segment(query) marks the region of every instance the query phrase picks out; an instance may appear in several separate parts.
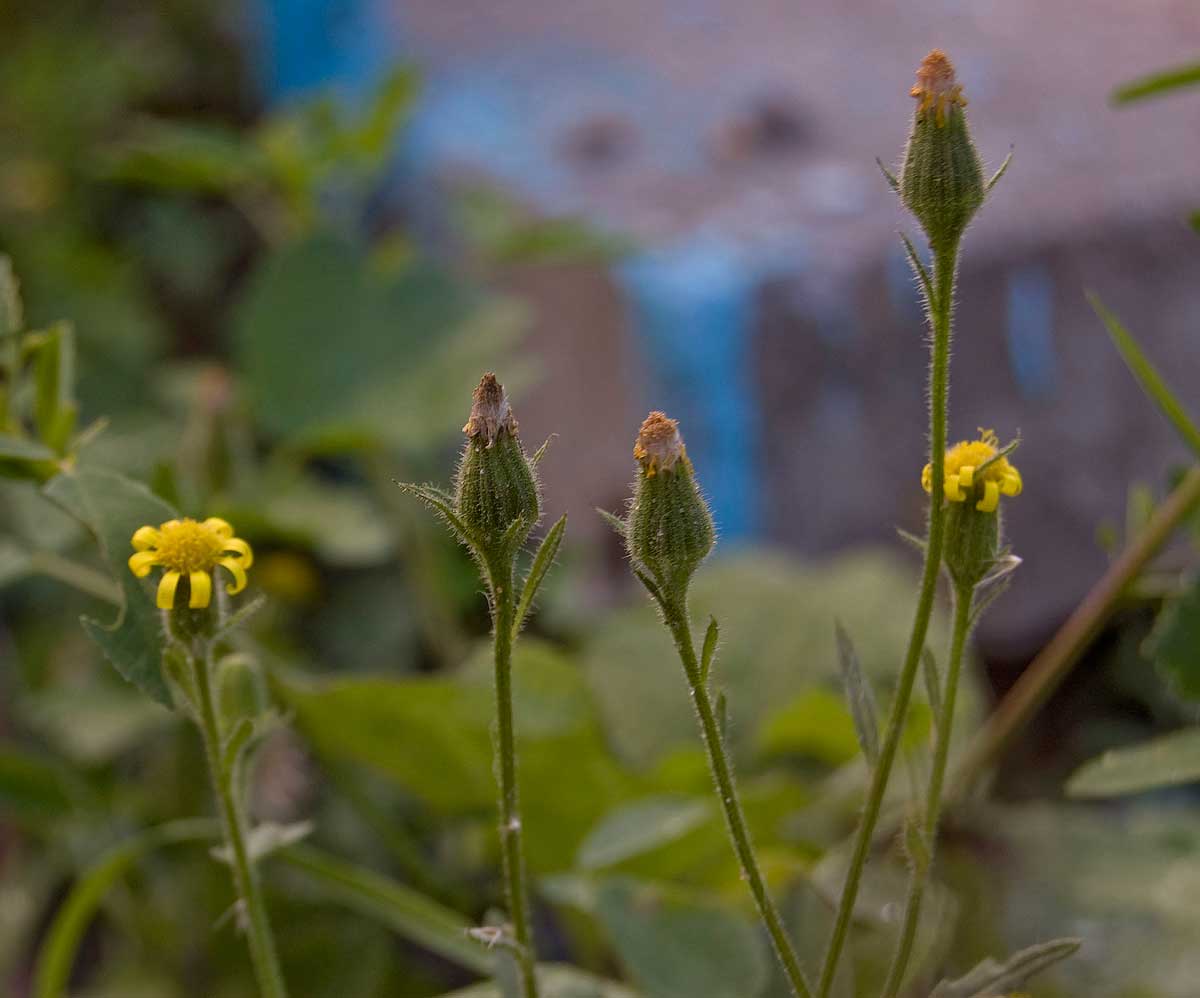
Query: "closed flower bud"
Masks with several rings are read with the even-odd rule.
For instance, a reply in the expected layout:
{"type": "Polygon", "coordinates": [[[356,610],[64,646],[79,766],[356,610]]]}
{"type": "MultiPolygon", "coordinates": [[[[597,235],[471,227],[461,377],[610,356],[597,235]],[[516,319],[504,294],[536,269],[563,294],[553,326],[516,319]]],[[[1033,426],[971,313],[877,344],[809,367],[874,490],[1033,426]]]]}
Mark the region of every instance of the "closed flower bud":
{"type": "Polygon", "coordinates": [[[917,71],[917,82],[910,93],[918,102],[906,151],[900,182],[900,195],[907,208],[917,217],[935,251],[955,244],[983,202],[986,192],[981,160],[971,139],[964,109],[967,103],[950,61],[942,51],[935,49],[928,54],[917,71]]]}
{"type": "Polygon", "coordinates": [[[715,531],[710,511],[699,489],[676,422],[660,412],[651,412],[641,427],[633,453],[639,465],[632,504],[628,516],[626,534],[629,553],[635,562],[646,570],[669,598],[683,599],[695,570],[714,547],[715,531]]]}
{"type": "Polygon", "coordinates": [[[455,503],[457,515],[478,541],[483,555],[489,558],[507,559],[526,540],[540,517],[540,493],[533,467],[522,446],[507,395],[493,373],[484,375],[474,392],[470,417],[463,429],[467,437],[457,477],[455,503]]]}

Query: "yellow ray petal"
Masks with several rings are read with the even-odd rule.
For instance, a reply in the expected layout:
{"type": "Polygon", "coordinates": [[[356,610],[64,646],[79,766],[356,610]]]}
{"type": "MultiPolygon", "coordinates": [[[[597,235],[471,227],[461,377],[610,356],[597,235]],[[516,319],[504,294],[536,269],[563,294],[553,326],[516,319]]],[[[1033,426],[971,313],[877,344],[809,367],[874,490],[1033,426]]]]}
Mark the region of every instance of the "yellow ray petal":
{"type": "Polygon", "coordinates": [[[965,496],[960,488],[958,475],[946,475],[944,490],[946,498],[951,501],[960,502],[965,501],[965,496]]]}
{"type": "Polygon", "coordinates": [[[157,546],[161,539],[161,534],[158,529],[148,526],[141,526],[133,535],[131,539],[131,543],[134,548],[139,551],[144,551],[150,548],[157,546]]]}
{"type": "Polygon", "coordinates": [[[131,556],[128,560],[128,565],[132,573],[139,578],[143,578],[148,575],[151,569],[158,562],[158,556],[156,552],[150,551],[139,551],[131,556]]]}
{"type": "Polygon", "coordinates": [[[234,578],[234,582],[226,586],[227,592],[231,595],[236,594],[244,589],[247,583],[246,574],[238,559],[233,557],[226,557],[218,560],[218,564],[226,568],[234,578]]]}
{"type": "Polygon", "coordinates": [[[223,551],[228,552],[233,552],[240,557],[240,562],[243,568],[249,569],[253,563],[253,554],[250,545],[245,541],[236,537],[232,537],[225,540],[223,551]]]}
{"type": "Polygon", "coordinates": [[[168,610],[172,609],[174,605],[176,590],[181,577],[180,573],[176,571],[169,571],[164,573],[158,587],[156,603],[159,609],[168,610]]]}
{"type": "Polygon", "coordinates": [[[223,541],[232,537],[234,532],[232,526],[226,521],[220,518],[214,517],[210,517],[204,521],[202,525],[216,533],[223,541]]]}
{"type": "Polygon", "coordinates": [[[976,505],[976,509],[981,512],[990,513],[995,511],[999,504],[999,497],[1000,493],[999,486],[996,482],[990,480],[985,482],[985,495],[976,505]]]}
{"type": "Polygon", "coordinates": [[[1023,489],[1023,483],[1019,473],[1015,468],[1011,468],[1006,471],[1001,484],[1000,489],[1003,494],[1009,496],[1016,496],[1020,495],[1023,489]]]}
{"type": "Polygon", "coordinates": [[[211,598],[212,582],[211,576],[206,571],[194,571],[189,574],[190,592],[189,607],[196,609],[208,607],[211,598]]]}
{"type": "Polygon", "coordinates": [[[970,465],[965,465],[959,468],[958,477],[959,485],[964,488],[971,488],[974,483],[974,479],[975,467],[970,465]]]}

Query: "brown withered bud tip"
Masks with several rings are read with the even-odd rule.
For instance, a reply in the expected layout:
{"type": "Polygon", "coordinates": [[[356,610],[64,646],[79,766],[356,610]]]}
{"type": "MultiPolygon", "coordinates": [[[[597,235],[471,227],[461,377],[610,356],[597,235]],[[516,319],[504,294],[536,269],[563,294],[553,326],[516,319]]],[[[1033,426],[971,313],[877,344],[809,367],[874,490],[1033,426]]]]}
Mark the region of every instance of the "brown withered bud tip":
{"type": "Polygon", "coordinates": [[[937,123],[941,126],[954,106],[965,107],[968,101],[962,95],[962,87],[957,82],[954,67],[944,52],[939,49],[933,49],[926,56],[916,71],[916,82],[909,94],[920,102],[918,110],[922,114],[932,109],[935,113],[937,123]]]}
{"type": "Polygon", "coordinates": [[[671,471],[679,460],[685,453],[683,442],[678,430],[678,421],[668,418],[662,411],[652,411],[645,419],[640,429],[634,449],[634,455],[650,477],[660,471],[671,471]]]}
{"type": "Polygon", "coordinates": [[[493,373],[489,372],[484,374],[474,392],[470,416],[462,431],[470,438],[483,437],[486,445],[491,446],[502,431],[515,435],[517,431],[517,423],[513,415],[506,392],[493,373]]]}

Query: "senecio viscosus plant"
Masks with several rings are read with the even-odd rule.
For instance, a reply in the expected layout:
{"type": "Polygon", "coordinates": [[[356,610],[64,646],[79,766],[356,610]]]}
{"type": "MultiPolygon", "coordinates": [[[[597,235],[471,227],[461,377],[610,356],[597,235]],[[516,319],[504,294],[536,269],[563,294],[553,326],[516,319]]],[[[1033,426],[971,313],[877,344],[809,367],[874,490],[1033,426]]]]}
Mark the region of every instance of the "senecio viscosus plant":
{"type": "MultiPolygon", "coordinates": [[[[725,742],[725,701],[711,689],[719,626],[711,619],[697,653],[687,599],[693,575],[715,546],[716,530],[676,421],[652,411],[636,434],[634,492],[623,518],[605,514],[624,540],[632,570],[658,607],[681,661],[734,853],[794,996],[828,998],[834,984],[906,719],[917,673],[922,670],[934,716],[932,759],[922,800],[911,805],[900,834],[910,871],[908,888],[882,998],[895,998],[909,978],[922,901],[933,861],[962,659],[971,629],[1018,564],[1004,542],[1001,499],[1021,494],[1022,478],[1009,459],[1016,443],[1003,446],[991,430],[947,448],[949,369],[956,273],[962,236],[1009,161],[987,182],[967,126],[965,98],[947,56],[935,50],[921,63],[912,92],[917,104],[899,178],[882,172],[926,233],[932,264],[927,270],[910,240],[903,240],[923,297],[930,334],[928,463],[915,479],[929,496],[922,575],[912,629],[883,730],[878,732],[872,697],[846,634],[837,634],[843,678],[869,772],[868,790],[816,983],[808,980],[758,865],[725,742]],[[953,627],[944,678],[925,644],[939,579],[944,574],[953,602],[953,627]]],[[[428,485],[400,484],[439,516],[474,557],[486,588],[493,628],[499,830],[508,923],[478,934],[508,956],[522,998],[538,998],[539,984],[523,846],[512,687],[513,647],[564,535],[565,516],[548,531],[520,579],[520,557],[543,512],[536,467],[543,451],[527,455],[506,393],[494,375],[485,373],[475,390],[453,494],[428,485]]],[[[246,677],[238,656],[225,654],[226,638],[253,607],[230,614],[229,599],[244,590],[253,552],[226,521],[211,518],[148,524],[133,533],[129,569],[141,579],[162,568],[155,599],[163,617],[163,667],[176,701],[197,724],[206,748],[237,900],[259,986],[265,998],[284,998],[285,987],[256,871],[245,812],[242,774],[248,749],[269,725],[270,712],[226,706],[246,677]],[[229,577],[223,589],[212,584],[219,568],[229,577]]],[[[1074,940],[1020,952],[1003,966],[989,962],[935,994],[982,995],[1014,987],[1029,973],[1072,951],[1074,940]]]]}

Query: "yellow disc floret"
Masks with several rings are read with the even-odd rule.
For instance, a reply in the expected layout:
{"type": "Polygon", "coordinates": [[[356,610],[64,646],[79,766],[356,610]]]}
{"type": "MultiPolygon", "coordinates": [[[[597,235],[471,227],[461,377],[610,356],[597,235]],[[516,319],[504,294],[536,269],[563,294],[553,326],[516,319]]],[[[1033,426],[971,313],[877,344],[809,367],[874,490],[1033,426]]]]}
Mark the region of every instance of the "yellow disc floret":
{"type": "MultiPolygon", "coordinates": [[[[947,451],[944,460],[945,475],[944,492],[946,499],[953,502],[964,502],[970,497],[979,496],[974,508],[987,514],[998,509],[1000,496],[1018,496],[1022,490],[1022,480],[1019,473],[999,451],[998,440],[993,431],[980,429],[980,440],[961,441],[947,451]]],[[[932,465],[927,464],[922,473],[922,486],[928,492],[932,492],[932,465]]]]}
{"type": "Polygon", "coordinates": [[[168,521],[157,527],[143,526],[134,533],[131,541],[136,553],[129,558],[128,565],[135,576],[144,579],[156,565],[165,569],[157,590],[157,607],[166,610],[174,608],[176,592],[181,578],[187,576],[189,584],[189,607],[199,609],[207,607],[211,600],[212,574],[217,566],[224,567],[234,579],[226,588],[231,595],[240,592],[247,585],[246,570],[253,564],[253,554],[247,542],[235,536],[231,524],[214,516],[201,522],[189,518],[168,521]]]}

